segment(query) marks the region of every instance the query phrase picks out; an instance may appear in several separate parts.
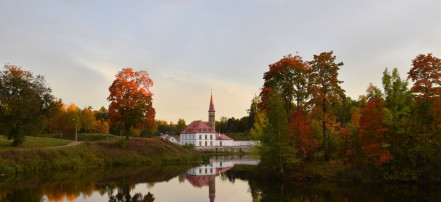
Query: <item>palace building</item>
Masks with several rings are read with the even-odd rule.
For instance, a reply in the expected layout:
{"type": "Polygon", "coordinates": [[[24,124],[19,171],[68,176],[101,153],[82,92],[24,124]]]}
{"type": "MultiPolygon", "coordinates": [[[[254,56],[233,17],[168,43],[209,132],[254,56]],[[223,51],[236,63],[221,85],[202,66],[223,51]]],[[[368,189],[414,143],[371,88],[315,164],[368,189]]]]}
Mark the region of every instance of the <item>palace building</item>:
{"type": "Polygon", "coordinates": [[[196,148],[207,147],[218,147],[233,146],[234,142],[233,139],[223,134],[216,132],[215,127],[215,110],[213,100],[213,96],[211,95],[209,108],[208,112],[209,116],[208,118],[209,122],[205,122],[201,120],[193,121],[185,130],[181,132],[180,137],[180,144],[182,145],[193,144],[196,148]]]}

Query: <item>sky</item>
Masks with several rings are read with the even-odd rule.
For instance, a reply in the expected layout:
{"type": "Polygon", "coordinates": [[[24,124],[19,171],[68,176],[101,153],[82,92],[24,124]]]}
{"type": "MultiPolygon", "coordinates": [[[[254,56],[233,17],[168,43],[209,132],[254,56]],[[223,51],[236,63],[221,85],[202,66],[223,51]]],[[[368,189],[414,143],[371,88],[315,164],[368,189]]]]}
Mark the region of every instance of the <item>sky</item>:
{"type": "Polygon", "coordinates": [[[268,71],[268,65],[276,62],[288,54],[299,54],[306,61],[323,52],[333,50],[338,62],[344,63],[339,72],[339,79],[343,81],[342,87],[351,98],[356,99],[364,93],[370,82],[380,87],[382,74],[385,68],[397,68],[403,78],[407,77],[412,61],[417,55],[431,53],[436,57],[441,58],[441,0],[373,0],[365,1],[343,0],[58,0],[0,0],[0,63],[20,66],[37,74],[44,75],[55,96],[67,104],[74,103],[81,108],[88,106],[98,109],[102,106],[108,107],[108,89],[117,74],[122,68],[131,67],[135,70],[146,70],[153,81],[153,106],[156,110],[156,119],[177,122],[181,117],[188,123],[194,120],[208,120],[210,93],[213,92],[217,121],[221,116],[240,118],[246,115],[253,96],[258,95],[263,84],[263,73],[268,71]]]}

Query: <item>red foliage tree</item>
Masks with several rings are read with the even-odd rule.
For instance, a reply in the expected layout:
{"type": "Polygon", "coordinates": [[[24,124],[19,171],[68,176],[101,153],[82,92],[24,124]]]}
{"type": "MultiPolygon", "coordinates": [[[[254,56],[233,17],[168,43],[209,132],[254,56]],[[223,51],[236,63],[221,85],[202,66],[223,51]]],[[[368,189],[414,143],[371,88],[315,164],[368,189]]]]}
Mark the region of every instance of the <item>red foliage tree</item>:
{"type": "Polygon", "coordinates": [[[307,159],[311,156],[313,151],[317,148],[318,144],[317,140],[312,137],[314,132],[310,125],[310,123],[307,118],[305,112],[298,106],[297,110],[292,113],[289,124],[290,130],[291,131],[287,134],[293,138],[293,143],[299,148],[299,153],[303,159],[307,159]]]}
{"type": "Polygon", "coordinates": [[[134,71],[130,68],[124,68],[117,74],[115,79],[109,88],[110,94],[107,99],[111,102],[109,108],[109,112],[110,124],[115,127],[123,130],[128,140],[129,136],[129,131],[131,127],[150,127],[154,126],[155,110],[152,105],[152,94],[149,87],[153,86],[153,82],[146,71],[134,71]]]}
{"type": "Polygon", "coordinates": [[[388,145],[385,141],[385,136],[388,129],[383,122],[384,115],[383,114],[383,109],[384,103],[378,96],[369,100],[365,107],[363,108],[361,117],[360,121],[359,136],[359,144],[361,148],[361,153],[362,161],[363,165],[367,165],[380,164],[388,162],[394,158],[390,153],[387,148],[388,145]]]}

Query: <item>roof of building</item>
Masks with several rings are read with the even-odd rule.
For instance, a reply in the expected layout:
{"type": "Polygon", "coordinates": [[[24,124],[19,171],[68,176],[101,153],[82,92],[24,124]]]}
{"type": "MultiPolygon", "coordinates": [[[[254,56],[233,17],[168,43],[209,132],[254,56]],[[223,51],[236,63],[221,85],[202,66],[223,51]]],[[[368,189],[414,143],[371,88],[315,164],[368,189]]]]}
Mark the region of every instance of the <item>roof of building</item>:
{"type": "Polygon", "coordinates": [[[213,97],[211,93],[210,105],[209,108],[209,112],[215,112],[213,100],[213,97]]]}
{"type": "Polygon", "coordinates": [[[231,140],[233,139],[224,134],[217,134],[216,136],[216,140],[231,140]]]}
{"type": "Polygon", "coordinates": [[[200,120],[196,121],[194,121],[189,125],[187,127],[184,131],[180,132],[183,133],[215,133],[215,131],[211,131],[209,124],[209,122],[204,122],[200,120]]]}
{"type": "Polygon", "coordinates": [[[169,140],[173,138],[179,141],[178,138],[174,138],[172,135],[166,134],[162,134],[160,138],[161,139],[165,140],[169,140]]]}

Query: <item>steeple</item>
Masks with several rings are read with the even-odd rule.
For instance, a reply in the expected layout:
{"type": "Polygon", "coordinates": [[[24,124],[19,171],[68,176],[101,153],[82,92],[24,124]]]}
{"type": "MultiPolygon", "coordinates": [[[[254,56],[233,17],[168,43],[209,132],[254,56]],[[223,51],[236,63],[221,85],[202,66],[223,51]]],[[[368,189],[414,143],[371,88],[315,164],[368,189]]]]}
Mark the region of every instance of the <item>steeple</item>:
{"type": "Polygon", "coordinates": [[[211,132],[215,132],[215,111],[213,101],[213,97],[211,92],[211,96],[209,110],[209,124],[211,131],[211,132]]]}
{"type": "Polygon", "coordinates": [[[211,93],[210,105],[209,110],[209,112],[215,112],[213,101],[213,97],[211,93]]]}

